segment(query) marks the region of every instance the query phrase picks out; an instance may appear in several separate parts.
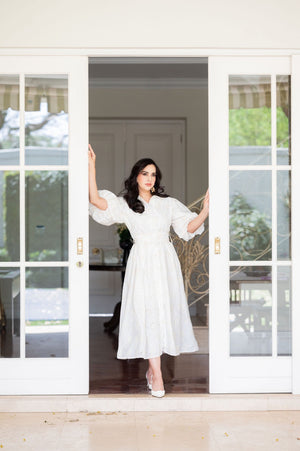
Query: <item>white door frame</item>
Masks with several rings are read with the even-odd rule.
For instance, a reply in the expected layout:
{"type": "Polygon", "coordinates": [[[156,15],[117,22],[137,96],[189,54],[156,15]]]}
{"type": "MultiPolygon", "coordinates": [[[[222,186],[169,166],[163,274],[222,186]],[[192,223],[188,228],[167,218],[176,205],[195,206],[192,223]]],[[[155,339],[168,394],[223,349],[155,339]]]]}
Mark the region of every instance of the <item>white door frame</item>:
{"type": "MultiPolygon", "coordinates": [[[[21,244],[20,264],[16,261],[13,266],[20,266],[21,283],[20,292],[22,298],[20,315],[21,341],[21,358],[0,358],[0,394],[81,394],[88,393],[89,387],[88,309],[88,176],[87,154],[88,132],[88,60],[86,56],[69,57],[61,56],[21,56],[17,58],[13,56],[0,56],[0,74],[20,74],[20,164],[8,169],[20,171],[20,206],[21,244]],[[69,164],[65,166],[30,166],[30,170],[69,170],[69,262],[35,262],[25,263],[25,239],[24,232],[25,228],[24,175],[27,168],[24,164],[24,78],[26,74],[35,75],[69,74],[69,82],[68,86],[69,112],[69,164]],[[69,357],[63,358],[25,358],[25,270],[26,266],[47,267],[58,267],[63,266],[69,268],[69,357]],[[78,237],[83,237],[83,255],[77,256],[76,241],[78,237]],[[75,265],[79,259],[84,263],[82,267],[75,265]]],[[[1,262],[0,267],[10,266],[9,262],[1,262]]],[[[1,166],[0,170],[8,170],[7,166],[1,166]]]]}
{"type": "Polygon", "coordinates": [[[291,114],[292,122],[291,131],[292,153],[292,178],[291,182],[292,198],[291,204],[292,206],[292,222],[291,226],[292,244],[292,301],[292,318],[292,394],[300,394],[300,330],[299,326],[300,310],[300,287],[298,282],[299,278],[300,270],[300,215],[297,196],[300,191],[300,156],[299,152],[300,146],[300,129],[299,125],[300,111],[300,55],[294,55],[291,59],[291,84],[292,88],[291,101],[291,114]]]}
{"type": "MultiPolygon", "coordinates": [[[[0,55],[5,56],[13,56],[15,62],[24,56],[29,57],[43,55],[46,61],[52,56],[61,55],[63,58],[73,56],[80,56],[84,57],[86,64],[80,75],[81,79],[81,89],[88,90],[88,74],[87,57],[94,57],[119,58],[121,57],[134,58],[138,57],[148,59],[149,57],[160,58],[173,58],[176,62],[180,57],[193,59],[196,57],[225,56],[258,56],[262,57],[269,56],[292,56],[292,83],[295,87],[295,82],[300,79],[300,49],[217,49],[186,49],[176,48],[172,49],[156,48],[143,49],[135,48],[129,50],[123,48],[107,49],[103,48],[83,49],[79,48],[75,49],[63,49],[19,48],[0,48],[0,55]]],[[[300,235],[296,231],[300,230],[300,219],[293,210],[292,215],[293,247],[293,277],[297,276],[300,272],[300,259],[295,251],[300,248],[300,235]]],[[[293,348],[293,393],[300,393],[300,376],[300,347],[293,348]]],[[[292,97],[292,117],[300,114],[300,90],[293,90],[292,97]]],[[[300,316],[300,305],[293,307],[293,343],[299,343],[299,334],[296,335],[297,318],[300,316]]],[[[79,142],[75,143],[77,148],[85,146],[87,141],[87,134],[86,125],[84,122],[81,126],[82,135],[79,142]]],[[[300,130],[293,127],[292,132],[293,147],[298,148],[300,144],[300,130]]],[[[297,193],[300,189],[300,177],[292,176],[292,191],[297,193]]],[[[294,175],[296,168],[299,174],[300,162],[300,156],[295,152],[293,158],[293,173],[294,175]]],[[[87,380],[86,375],[86,368],[88,363],[85,355],[80,368],[74,368],[74,371],[82,370],[85,374],[83,378],[87,380]]],[[[76,176],[79,177],[87,178],[87,173],[81,170],[76,176]]],[[[85,102],[81,104],[83,109],[88,114],[85,102]]],[[[293,286],[293,297],[296,298],[296,286],[293,286]]],[[[86,293],[82,293],[81,299],[85,299],[86,293]]],[[[84,308],[86,315],[88,318],[88,309],[84,308]]],[[[78,302],[78,307],[82,312],[82,308],[78,302]]],[[[212,226],[212,218],[209,225],[212,226]]],[[[85,232],[84,225],[82,232],[85,232]]],[[[80,92],[76,93],[79,97],[80,92]]]]}

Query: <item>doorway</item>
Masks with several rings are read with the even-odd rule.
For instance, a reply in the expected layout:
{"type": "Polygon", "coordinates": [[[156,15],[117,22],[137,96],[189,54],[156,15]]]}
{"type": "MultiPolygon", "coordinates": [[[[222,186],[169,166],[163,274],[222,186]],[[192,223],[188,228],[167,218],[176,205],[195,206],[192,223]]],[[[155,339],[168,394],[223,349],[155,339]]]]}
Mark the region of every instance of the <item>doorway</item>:
{"type": "MultiPolygon", "coordinates": [[[[89,117],[90,141],[98,156],[97,179],[99,189],[108,189],[117,194],[121,191],[123,183],[135,161],[146,156],[153,158],[161,168],[166,192],[196,211],[197,201],[205,192],[208,185],[208,104],[207,89],[208,63],[206,58],[146,58],[91,58],[89,62],[89,80],[90,112],[89,117]]],[[[116,304],[120,301],[122,282],[121,272],[90,270],[90,393],[146,393],[144,378],[146,363],[143,359],[117,360],[116,355],[118,339],[118,328],[108,332],[103,323],[110,321],[116,304]]],[[[183,354],[175,358],[166,354],[161,357],[166,386],[169,393],[208,393],[208,300],[207,235],[200,239],[203,247],[202,265],[205,257],[206,274],[200,285],[187,287],[188,302],[195,334],[201,351],[191,354],[183,354]]],[[[108,227],[102,226],[91,220],[89,251],[91,263],[120,261],[122,257],[116,225],[108,227]]],[[[179,259],[184,266],[184,258],[179,259]]]]}

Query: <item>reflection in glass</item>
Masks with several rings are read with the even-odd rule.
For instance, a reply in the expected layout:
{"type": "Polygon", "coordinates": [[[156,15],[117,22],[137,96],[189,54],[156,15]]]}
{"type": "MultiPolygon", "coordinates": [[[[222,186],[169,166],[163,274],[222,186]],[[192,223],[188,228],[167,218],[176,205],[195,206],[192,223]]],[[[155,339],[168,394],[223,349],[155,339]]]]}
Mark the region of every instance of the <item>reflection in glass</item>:
{"type": "Polygon", "coordinates": [[[0,171],[0,261],[19,261],[20,257],[20,239],[19,202],[19,173],[10,171],[0,171]]]}
{"type": "Polygon", "coordinates": [[[277,248],[279,260],[290,260],[291,256],[291,221],[290,186],[291,182],[290,171],[277,171],[277,232],[278,248],[277,248]]]}
{"type": "Polygon", "coordinates": [[[35,75],[25,77],[25,163],[31,165],[51,165],[68,164],[68,79],[67,75],[35,75]]]}
{"type": "Polygon", "coordinates": [[[20,124],[19,101],[19,75],[0,75],[0,165],[10,165],[19,164],[19,132],[20,124]]]}
{"type": "Polygon", "coordinates": [[[230,260],[270,260],[272,257],[272,245],[271,222],[272,215],[271,180],[271,171],[230,171],[230,260]]]}
{"type": "Polygon", "coordinates": [[[0,357],[8,357],[13,358],[20,357],[20,272],[19,268],[12,268],[2,267],[0,270],[0,357]]]}
{"type": "Polygon", "coordinates": [[[232,165],[267,164],[271,164],[271,76],[242,75],[230,75],[229,80],[229,162],[232,165]]]}
{"type": "Polygon", "coordinates": [[[26,171],[26,193],[25,197],[26,203],[26,228],[25,232],[26,238],[26,257],[27,261],[64,261],[68,260],[68,173],[65,171],[26,171]]]}
{"type": "Polygon", "coordinates": [[[26,323],[25,327],[26,341],[26,357],[68,357],[69,325],[68,268],[51,267],[42,267],[38,268],[27,268],[26,273],[25,314],[26,323]]]}
{"type": "Polygon", "coordinates": [[[292,328],[291,296],[291,267],[285,266],[278,266],[278,279],[277,283],[278,297],[277,305],[278,341],[278,355],[292,355],[292,336],[291,332],[292,328]]]}
{"type": "Polygon", "coordinates": [[[271,266],[246,266],[244,267],[231,267],[230,282],[230,356],[247,356],[251,355],[255,356],[268,355],[272,355],[272,287],[271,266]]]}
{"type": "Polygon", "coordinates": [[[277,164],[282,165],[287,165],[291,164],[291,137],[290,110],[291,106],[290,97],[291,92],[290,87],[290,75],[281,75],[276,77],[277,87],[277,164]]]}

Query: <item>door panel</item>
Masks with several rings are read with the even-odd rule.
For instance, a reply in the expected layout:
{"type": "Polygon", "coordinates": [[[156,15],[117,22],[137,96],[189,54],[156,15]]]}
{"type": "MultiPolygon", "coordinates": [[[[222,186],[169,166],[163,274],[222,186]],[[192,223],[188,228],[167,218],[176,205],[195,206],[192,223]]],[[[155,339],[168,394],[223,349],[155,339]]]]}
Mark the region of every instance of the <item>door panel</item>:
{"type": "Polygon", "coordinates": [[[211,57],[209,74],[210,117],[210,192],[211,196],[210,229],[210,392],[288,392],[292,391],[291,324],[291,196],[290,181],[291,177],[290,96],[290,58],[225,58],[211,57]],[[215,237],[220,239],[220,253],[215,253],[215,237]]]}
{"type": "Polygon", "coordinates": [[[88,393],[88,249],[84,244],[84,255],[80,256],[81,266],[77,266],[76,241],[79,236],[88,244],[87,177],[87,124],[88,120],[87,99],[87,80],[88,62],[86,57],[0,57],[0,179],[2,227],[0,233],[0,275],[1,341],[0,380],[1,394],[33,394],[88,393]]]}
{"type": "Polygon", "coordinates": [[[126,128],[127,132],[126,147],[126,167],[128,175],[135,162],[141,158],[149,157],[156,161],[164,175],[162,182],[167,188],[166,191],[183,202],[186,202],[186,196],[185,177],[181,174],[185,174],[185,122],[182,120],[166,120],[150,121],[145,120],[143,121],[130,121],[126,128]]]}

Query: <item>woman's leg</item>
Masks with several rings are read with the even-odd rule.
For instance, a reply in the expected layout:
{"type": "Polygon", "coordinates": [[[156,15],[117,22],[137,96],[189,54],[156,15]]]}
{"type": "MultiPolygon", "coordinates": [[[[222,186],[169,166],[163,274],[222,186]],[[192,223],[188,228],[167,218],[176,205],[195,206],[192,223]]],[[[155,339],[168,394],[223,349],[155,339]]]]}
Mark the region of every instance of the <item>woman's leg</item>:
{"type": "Polygon", "coordinates": [[[152,390],[155,391],[164,390],[164,385],[161,370],[161,356],[149,359],[149,363],[148,376],[149,380],[152,376],[152,390]]]}

